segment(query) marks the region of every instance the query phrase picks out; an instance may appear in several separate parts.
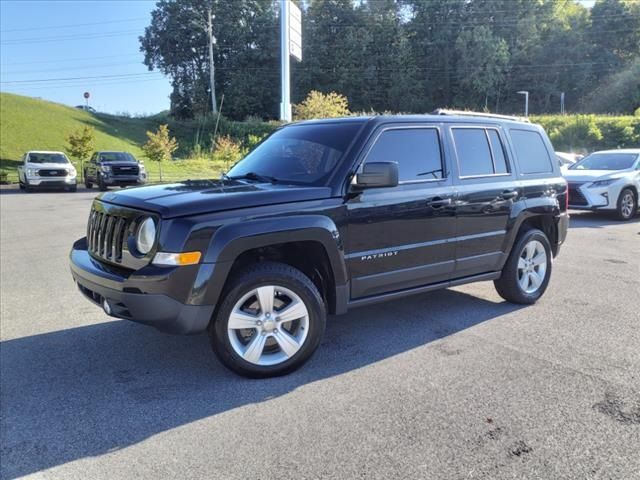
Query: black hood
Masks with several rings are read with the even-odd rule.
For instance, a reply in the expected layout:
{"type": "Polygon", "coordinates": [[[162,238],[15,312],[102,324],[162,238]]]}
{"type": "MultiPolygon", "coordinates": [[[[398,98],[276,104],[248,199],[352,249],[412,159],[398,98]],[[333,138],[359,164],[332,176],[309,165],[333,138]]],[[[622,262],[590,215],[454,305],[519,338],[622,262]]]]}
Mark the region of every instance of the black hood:
{"type": "Polygon", "coordinates": [[[155,212],[166,218],[200,214],[283,203],[325,199],[330,197],[331,191],[329,187],[313,187],[264,183],[246,183],[238,181],[225,181],[201,180],[162,185],[156,185],[127,189],[116,192],[105,192],[97,198],[104,202],[155,212]]]}

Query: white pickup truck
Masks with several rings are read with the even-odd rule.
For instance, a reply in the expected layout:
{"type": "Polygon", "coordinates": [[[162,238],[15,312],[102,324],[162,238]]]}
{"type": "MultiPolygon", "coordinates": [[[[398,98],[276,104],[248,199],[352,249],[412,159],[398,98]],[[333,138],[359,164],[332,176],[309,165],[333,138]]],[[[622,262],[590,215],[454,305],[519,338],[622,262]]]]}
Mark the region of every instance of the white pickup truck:
{"type": "Polygon", "coordinates": [[[52,188],[63,189],[70,191],[76,191],[77,187],[77,172],[75,168],[71,163],[64,153],[52,151],[29,151],[22,157],[22,163],[18,168],[19,187],[29,192],[38,189],[52,188]]]}

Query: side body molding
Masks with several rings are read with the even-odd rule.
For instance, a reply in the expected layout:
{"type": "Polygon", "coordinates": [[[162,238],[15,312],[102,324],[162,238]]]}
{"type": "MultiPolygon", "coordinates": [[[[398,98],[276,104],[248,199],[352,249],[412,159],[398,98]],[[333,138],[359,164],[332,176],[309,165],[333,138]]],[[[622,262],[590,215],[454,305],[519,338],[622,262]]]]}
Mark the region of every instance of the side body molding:
{"type": "Polygon", "coordinates": [[[320,215],[300,215],[302,216],[281,217],[234,223],[223,226],[217,230],[212,238],[201,266],[202,279],[199,274],[196,283],[200,287],[193,290],[189,303],[216,304],[233,263],[237,257],[248,250],[278,244],[303,241],[313,241],[322,244],[327,254],[334,278],[336,289],[346,289],[348,278],[342,241],[337,226],[330,218],[320,215]]]}

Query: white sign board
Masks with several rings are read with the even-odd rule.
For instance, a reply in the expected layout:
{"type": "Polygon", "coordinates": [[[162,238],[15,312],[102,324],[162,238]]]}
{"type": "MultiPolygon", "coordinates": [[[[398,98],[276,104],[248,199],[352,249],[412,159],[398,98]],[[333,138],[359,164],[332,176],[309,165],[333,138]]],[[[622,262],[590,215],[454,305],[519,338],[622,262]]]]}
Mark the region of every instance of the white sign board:
{"type": "Polygon", "coordinates": [[[302,35],[301,20],[301,12],[294,2],[290,2],[289,7],[289,42],[290,54],[299,61],[302,61],[302,40],[301,33],[302,35]]]}

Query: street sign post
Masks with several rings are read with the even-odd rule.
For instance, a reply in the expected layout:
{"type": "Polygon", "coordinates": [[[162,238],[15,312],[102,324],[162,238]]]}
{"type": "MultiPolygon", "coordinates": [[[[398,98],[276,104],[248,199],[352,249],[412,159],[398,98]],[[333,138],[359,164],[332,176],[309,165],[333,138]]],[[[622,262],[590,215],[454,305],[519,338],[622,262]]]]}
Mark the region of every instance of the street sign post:
{"type": "Polygon", "coordinates": [[[281,109],[280,120],[288,122],[292,119],[290,96],[290,55],[299,61],[302,61],[302,32],[301,23],[302,17],[300,9],[290,0],[281,0],[281,88],[281,109]]]}

